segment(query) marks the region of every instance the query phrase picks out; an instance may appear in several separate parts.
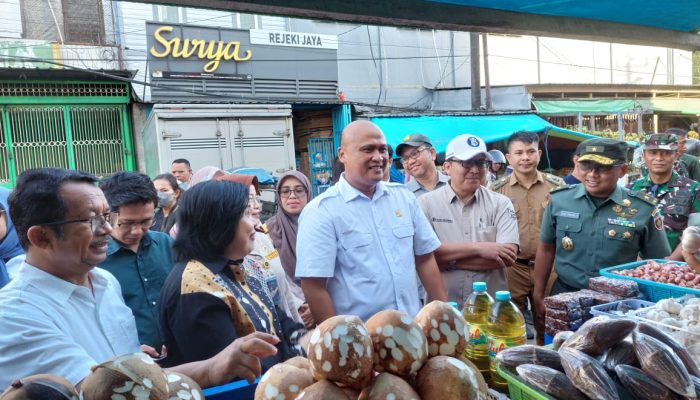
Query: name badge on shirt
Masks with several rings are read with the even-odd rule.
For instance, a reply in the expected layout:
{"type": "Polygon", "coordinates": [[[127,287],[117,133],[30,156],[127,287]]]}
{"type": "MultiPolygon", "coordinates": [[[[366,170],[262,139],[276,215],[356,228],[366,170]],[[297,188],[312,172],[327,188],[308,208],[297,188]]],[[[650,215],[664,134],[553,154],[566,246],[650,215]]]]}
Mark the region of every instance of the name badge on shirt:
{"type": "Polygon", "coordinates": [[[570,218],[574,219],[578,219],[580,215],[579,213],[570,211],[562,211],[558,214],[562,217],[570,218]]]}
{"type": "Polygon", "coordinates": [[[608,218],[608,224],[612,225],[616,225],[631,228],[637,227],[634,221],[630,221],[625,219],[612,218],[608,218]]]}
{"type": "Polygon", "coordinates": [[[276,251],[278,250],[273,250],[272,252],[268,253],[265,257],[266,260],[269,261],[273,259],[278,257],[279,255],[280,254],[276,251]]]}

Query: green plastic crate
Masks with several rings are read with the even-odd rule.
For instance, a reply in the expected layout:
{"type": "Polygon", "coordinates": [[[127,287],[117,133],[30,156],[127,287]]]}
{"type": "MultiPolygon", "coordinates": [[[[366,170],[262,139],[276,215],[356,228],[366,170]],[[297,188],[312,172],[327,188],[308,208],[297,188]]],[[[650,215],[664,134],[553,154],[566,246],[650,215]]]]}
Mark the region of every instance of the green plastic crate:
{"type": "Polygon", "coordinates": [[[501,377],[505,379],[508,385],[509,396],[511,400],[554,400],[553,398],[543,393],[536,389],[529,386],[517,376],[506,369],[502,369],[500,365],[497,365],[497,371],[501,377]]]}

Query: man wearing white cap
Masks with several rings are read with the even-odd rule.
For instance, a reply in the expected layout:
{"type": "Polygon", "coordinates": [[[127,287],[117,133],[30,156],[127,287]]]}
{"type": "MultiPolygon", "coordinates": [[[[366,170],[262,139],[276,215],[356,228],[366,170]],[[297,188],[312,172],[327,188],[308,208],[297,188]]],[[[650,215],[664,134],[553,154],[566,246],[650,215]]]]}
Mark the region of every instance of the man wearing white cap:
{"type": "Polygon", "coordinates": [[[463,134],[452,139],[447,146],[443,168],[450,178],[450,184],[420,197],[419,203],[442,244],[435,252],[436,257],[448,295],[448,299],[462,305],[470,293],[473,282],[482,281],[487,283],[488,291],[492,293],[501,290],[507,290],[506,268],[513,265],[518,251],[519,235],[515,211],[511,201],[505,196],[491,191],[480,185],[487,171],[488,163],[491,159],[481,138],[469,134],[463,134]]]}

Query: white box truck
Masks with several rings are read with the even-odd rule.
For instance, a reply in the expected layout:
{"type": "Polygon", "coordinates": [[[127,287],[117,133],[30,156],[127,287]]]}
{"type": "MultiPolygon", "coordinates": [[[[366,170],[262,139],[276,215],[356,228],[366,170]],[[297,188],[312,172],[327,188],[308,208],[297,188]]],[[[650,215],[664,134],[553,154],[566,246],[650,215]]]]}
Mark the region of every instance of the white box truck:
{"type": "Polygon", "coordinates": [[[169,172],[172,161],[179,158],[184,158],[190,161],[193,171],[205,166],[215,166],[225,170],[241,166],[262,168],[278,176],[282,173],[295,168],[294,140],[292,134],[291,106],[286,104],[276,105],[250,104],[155,104],[141,133],[143,142],[146,173],[151,177],[164,172],[169,172]]]}

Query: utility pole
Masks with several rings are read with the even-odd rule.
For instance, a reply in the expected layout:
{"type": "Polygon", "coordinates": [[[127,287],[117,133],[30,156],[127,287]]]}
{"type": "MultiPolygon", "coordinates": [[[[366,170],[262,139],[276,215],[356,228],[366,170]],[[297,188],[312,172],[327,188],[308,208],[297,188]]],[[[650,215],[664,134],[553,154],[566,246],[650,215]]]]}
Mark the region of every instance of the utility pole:
{"type": "Polygon", "coordinates": [[[470,54],[471,76],[471,107],[473,111],[478,111],[481,106],[480,77],[480,54],[479,33],[474,32],[470,32],[470,54]]]}
{"type": "Polygon", "coordinates": [[[481,36],[483,41],[482,43],[483,47],[484,63],[485,92],[485,96],[486,108],[488,112],[493,111],[493,106],[491,94],[490,77],[489,63],[488,42],[488,33],[482,33],[481,36]]]}

